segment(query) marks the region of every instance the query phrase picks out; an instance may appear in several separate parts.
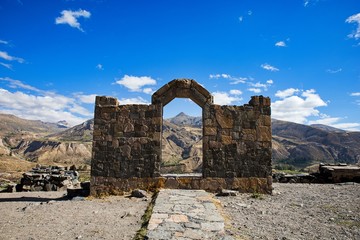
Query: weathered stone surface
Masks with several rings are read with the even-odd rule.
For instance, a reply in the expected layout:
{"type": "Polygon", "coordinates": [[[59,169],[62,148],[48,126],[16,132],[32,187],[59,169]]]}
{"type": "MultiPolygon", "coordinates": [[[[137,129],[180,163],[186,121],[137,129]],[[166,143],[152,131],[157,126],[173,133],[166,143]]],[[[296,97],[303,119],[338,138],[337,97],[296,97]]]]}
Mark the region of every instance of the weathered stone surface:
{"type": "Polygon", "coordinates": [[[177,79],[166,84],[152,95],[152,105],[119,105],[117,99],[103,96],[96,98],[93,141],[92,176],[91,186],[93,194],[116,193],[120,194],[138,188],[148,190],[164,187],[168,188],[205,189],[212,192],[222,189],[233,189],[247,192],[252,191],[271,192],[271,181],[258,180],[271,177],[271,118],[270,99],[262,96],[253,96],[249,102],[243,106],[222,106],[213,104],[213,98],[209,92],[193,80],[189,79],[177,79]],[[163,120],[163,107],[176,97],[183,97],[190,98],[203,109],[203,178],[188,179],[184,178],[160,178],[161,154],[161,135],[163,120]]]}

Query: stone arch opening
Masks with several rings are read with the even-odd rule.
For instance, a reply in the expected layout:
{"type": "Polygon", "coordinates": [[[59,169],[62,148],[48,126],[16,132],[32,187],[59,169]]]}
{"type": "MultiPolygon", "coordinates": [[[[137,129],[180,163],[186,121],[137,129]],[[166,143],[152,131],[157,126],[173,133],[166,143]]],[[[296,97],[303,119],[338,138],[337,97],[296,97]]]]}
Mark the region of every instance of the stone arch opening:
{"type": "Polygon", "coordinates": [[[161,136],[161,154],[162,152],[160,174],[163,176],[168,176],[174,174],[180,175],[178,174],[197,176],[202,176],[203,148],[202,140],[203,136],[202,109],[190,99],[176,98],[163,107],[163,124],[161,136]]]}
{"type": "MultiPolygon", "coordinates": [[[[160,106],[162,114],[163,116],[163,111],[164,107],[176,98],[186,98],[190,99],[200,107],[202,112],[202,136],[204,136],[204,108],[209,107],[213,102],[213,97],[208,91],[195,81],[191,79],[176,79],[166,84],[157,91],[152,95],[152,104],[160,106]]],[[[201,141],[202,147],[202,155],[204,157],[204,150],[203,141],[201,141]]],[[[163,146],[163,138],[161,137],[160,140],[160,146],[163,146]]],[[[161,121],[161,125],[160,129],[163,131],[163,121],[161,121]]],[[[204,175],[203,169],[201,166],[201,175],[204,175]]],[[[202,162],[202,166],[204,165],[204,158],[202,157],[202,162]]],[[[163,161],[163,156],[160,156],[161,161],[163,161]]],[[[160,154],[163,154],[162,150],[160,154]]],[[[161,168],[162,164],[159,165],[161,168]]],[[[163,132],[161,134],[163,137],[163,132]]]]}

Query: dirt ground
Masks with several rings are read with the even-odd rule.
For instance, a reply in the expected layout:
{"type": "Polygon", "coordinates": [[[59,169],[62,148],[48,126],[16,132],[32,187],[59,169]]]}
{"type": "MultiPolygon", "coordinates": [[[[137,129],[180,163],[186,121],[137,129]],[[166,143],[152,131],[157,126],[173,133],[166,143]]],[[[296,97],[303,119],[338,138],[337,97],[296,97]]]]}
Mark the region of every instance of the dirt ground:
{"type": "Polygon", "coordinates": [[[283,240],[294,239],[360,239],[360,184],[350,185],[339,185],[331,184],[327,185],[315,184],[284,184],[274,183],[274,196],[247,194],[240,194],[235,197],[218,197],[222,204],[224,213],[227,217],[227,232],[236,239],[279,239],[283,240]]]}
{"type": "Polygon", "coordinates": [[[150,200],[146,201],[134,198],[128,198],[121,196],[114,196],[103,199],[94,199],[78,201],[74,200],[63,200],[64,192],[25,192],[21,193],[0,193],[0,239],[24,239],[28,240],[49,239],[132,239],[141,226],[141,218],[145,211],[150,200]]]}
{"type": "MultiPolygon", "coordinates": [[[[223,215],[226,219],[226,232],[235,239],[360,239],[360,184],[349,185],[291,184],[279,184],[275,183],[273,195],[241,194],[234,197],[215,197],[221,201],[223,215]]],[[[141,218],[150,200],[146,201],[140,199],[117,196],[100,199],[89,199],[81,201],[62,199],[64,192],[30,192],[26,193],[0,193],[0,239],[24,239],[28,240],[47,239],[132,239],[141,224],[141,218]]]]}

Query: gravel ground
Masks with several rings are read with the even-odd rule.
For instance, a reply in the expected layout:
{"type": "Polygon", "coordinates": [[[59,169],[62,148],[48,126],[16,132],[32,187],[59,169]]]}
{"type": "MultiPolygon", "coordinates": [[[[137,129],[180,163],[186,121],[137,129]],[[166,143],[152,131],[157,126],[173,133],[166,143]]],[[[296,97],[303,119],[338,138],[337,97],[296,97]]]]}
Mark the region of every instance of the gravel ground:
{"type": "Polygon", "coordinates": [[[283,184],[275,183],[273,196],[266,195],[246,194],[240,194],[235,197],[218,197],[223,207],[223,211],[227,220],[227,233],[237,239],[279,239],[283,240],[288,239],[360,239],[360,184],[350,185],[338,185],[330,184],[326,185],[314,184],[283,184]]]}
{"type": "MultiPolygon", "coordinates": [[[[360,184],[349,185],[287,184],[280,184],[274,183],[274,195],[240,194],[234,197],[215,197],[221,201],[222,212],[225,217],[227,234],[237,239],[360,239],[360,184]]],[[[24,193],[6,193],[0,194],[0,239],[97,239],[132,239],[141,224],[141,218],[149,202],[138,199],[119,196],[102,199],[88,199],[84,201],[60,200],[64,193],[60,192],[26,192],[24,193]]]]}
{"type": "Polygon", "coordinates": [[[21,193],[4,193],[0,194],[0,239],[24,239],[28,240],[47,239],[132,239],[141,226],[141,218],[149,202],[141,199],[129,198],[121,196],[115,196],[102,199],[94,199],[78,201],[74,200],[58,200],[64,196],[65,192],[25,192],[21,193]]]}

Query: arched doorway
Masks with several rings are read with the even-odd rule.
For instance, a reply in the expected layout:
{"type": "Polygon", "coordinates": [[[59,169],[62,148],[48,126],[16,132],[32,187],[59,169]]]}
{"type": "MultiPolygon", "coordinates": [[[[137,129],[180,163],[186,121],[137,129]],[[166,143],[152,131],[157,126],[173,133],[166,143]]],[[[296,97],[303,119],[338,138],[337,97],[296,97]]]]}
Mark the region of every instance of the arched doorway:
{"type": "MultiPolygon", "coordinates": [[[[152,95],[152,104],[160,106],[163,112],[164,107],[176,98],[186,98],[190,99],[200,107],[202,111],[202,125],[202,137],[204,132],[203,128],[204,124],[204,108],[208,108],[213,102],[213,98],[211,94],[203,87],[193,80],[187,79],[178,79],[170,82],[166,84],[157,91],[152,95]]],[[[202,166],[205,164],[206,158],[202,157],[202,166]]],[[[161,129],[164,128],[162,120],[161,122],[161,129]]],[[[161,136],[161,147],[163,144],[163,139],[161,136]]],[[[159,164],[160,168],[163,164],[163,162],[159,164]]],[[[162,162],[164,157],[160,156],[162,162]]],[[[201,175],[203,175],[203,171],[201,169],[201,175]]],[[[160,173],[165,173],[160,170],[159,170],[160,173]]],[[[200,155],[204,156],[204,152],[200,155]]],[[[202,152],[204,147],[202,145],[202,152]]],[[[201,144],[203,145],[203,140],[201,144]]]]}

